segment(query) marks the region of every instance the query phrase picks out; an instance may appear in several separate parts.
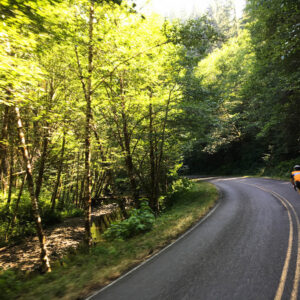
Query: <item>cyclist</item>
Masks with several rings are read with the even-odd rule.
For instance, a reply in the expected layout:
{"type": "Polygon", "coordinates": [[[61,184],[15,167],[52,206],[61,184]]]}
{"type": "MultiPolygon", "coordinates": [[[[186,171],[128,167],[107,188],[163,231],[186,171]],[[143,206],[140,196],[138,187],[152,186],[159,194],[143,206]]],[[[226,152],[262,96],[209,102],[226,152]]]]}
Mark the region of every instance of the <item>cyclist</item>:
{"type": "Polygon", "coordinates": [[[298,190],[299,195],[300,193],[300,165],[295,165],[294,167],[294,171],[292,171],[291,176],[291,182],[293,185],[295,190],[299,189],[298,190]]]}

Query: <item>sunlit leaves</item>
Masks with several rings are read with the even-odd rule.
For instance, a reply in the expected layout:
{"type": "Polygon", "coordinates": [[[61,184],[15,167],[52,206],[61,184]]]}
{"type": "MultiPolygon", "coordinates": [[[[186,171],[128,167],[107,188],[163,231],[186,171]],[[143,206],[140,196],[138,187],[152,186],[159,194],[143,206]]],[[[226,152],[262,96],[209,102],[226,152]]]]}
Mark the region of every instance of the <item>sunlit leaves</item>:
{"type": "Polygon", "coordinates": [[[230,143],[235,140],[240,138],[241,134],[241,123],[244,113],[244,92],[243,94],[244,85],[249,79],[255,58],[254,54],[251,48],[249,32],[245,30],[240,32],[239,36],[231,39],[219,49],[214,50],[208,57],[200,62],[196,72],[197,76],[201,78],[204,86],[209,92],[207,96],[210,99],[211,103],[215,103],[215,110],[211,113],[215,115],[215,119],[212,125],[208,144],[205,149],[206,151],[213,152],[217,151],[219,147],[230,143]]]}

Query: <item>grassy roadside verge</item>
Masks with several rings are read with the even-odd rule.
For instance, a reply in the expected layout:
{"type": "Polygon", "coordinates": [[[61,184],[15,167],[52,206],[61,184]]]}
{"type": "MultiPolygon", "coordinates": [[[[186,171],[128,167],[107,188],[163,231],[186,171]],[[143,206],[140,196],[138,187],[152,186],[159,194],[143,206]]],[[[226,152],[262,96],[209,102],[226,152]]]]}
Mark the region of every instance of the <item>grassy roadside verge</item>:
{"type": "Polygon", "coordinates": [[[190,191],[183,193],[170,209],[157,218],[154,227],[151,231],[125,241],[101,242],[88,253],[81,253],[65,257],[62,262],[62,266],[54,266],[53,272],[42,276],[39,275],[31,278],[24,279],[20,278],[15,272],[5,272],[0,277],[0,290],[4,291],[4,299],[83,299],[94,290],[100,288],[143,261],[170,243],[183,233],[202,217],[207,214],[214,205],[218,197],[218,193],[216,189],[212,184],[203,182],[196,183],[190,191]]]}
{"type": "Polygon", "coordinates": [[[266,176],[255,175],[251,175],[247,176],[241,176],[247,178],[252,178],[250,177],[255,178],[270,179],[271,179],[283,181],[289,181],[290,178],[285,176],[266,176]]]}

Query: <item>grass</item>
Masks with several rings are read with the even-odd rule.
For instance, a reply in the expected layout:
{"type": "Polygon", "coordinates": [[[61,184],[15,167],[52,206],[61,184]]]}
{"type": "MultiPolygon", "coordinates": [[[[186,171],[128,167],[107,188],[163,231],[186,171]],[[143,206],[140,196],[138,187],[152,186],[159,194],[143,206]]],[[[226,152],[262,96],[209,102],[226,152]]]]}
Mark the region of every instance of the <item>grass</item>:
{"type": "Polygon", "coordinates": [[[209,212],[214,205],[218,197],[218,193],[216,189],[212,184],[204,182],[196,182],[191,190],[180,195],[171,208],[159,216],[156,221],[152,230],[146,233],[124,241],[100,242],[87,253],[85,249],[79,249],[79,253],[67,256],[61,261],[56,263],[53,267],[52,273],[41,275],[37,275],[25,278],[20,276],[15,272],[9,271],[3,272],[0,277],[0,288],[4,293],[4,299],[83,299],[93,291],[100,288],[115,279],[128,270],[132,268],[148,258],[170,243],[174,240],[209,212]]]}
{"type": "Polygon", "coordinates": [[[277,176],[273,175],[275,176],[259,175],[244,175],[240,177],[251,178],[256,178],[271,179],[283,181],[288,181],[289,179],[289,177],[285,176],[277,176]]]}

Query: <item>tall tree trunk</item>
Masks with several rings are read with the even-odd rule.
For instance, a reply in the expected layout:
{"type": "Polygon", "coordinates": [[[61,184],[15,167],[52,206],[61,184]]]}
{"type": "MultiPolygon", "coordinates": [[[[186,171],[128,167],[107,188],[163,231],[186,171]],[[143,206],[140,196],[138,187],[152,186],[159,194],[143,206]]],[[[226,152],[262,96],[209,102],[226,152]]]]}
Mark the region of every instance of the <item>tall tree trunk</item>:
{"type": "Polygon", "coordinates": [[[59,199],[58,203],[57,208],[59,211],[63,210],[63,208],[65,204],[65,198],[67,191],[66,193],[66,189],[64,183],[62,183],[62,187],[60,187],[64,190],[63,191],[60,196],[59,199]]]}
{"type": "Polygon", "coordinates": [[[8,127],[9,123],[10,107],[6,105],[5,106],[4,111],[3,120],[0,139],[0,178],[2,186],[3,191],[6,193],[7,187],[7,179],[6,179],[8,172],[8,159],[7,161],[8,154],[7,156],[8,148],[7,146],[8,140],[7,141],[8,135],[8,127]]]}
{"type": "Polygon", "coordinates": [[[135,176],[134,167],[131,151],[130,142],[130,135],[128,131],[127,118],[127,116],[125,110],[125,105],[124,86],[123,77],[121,77],[120,80],[120,88],[122,104],[122,123],[123,127],[122,128],[124,140],[125,160],[126,167],[130,182],[132,193],[133,199],[135,203],[136,206],[139,207],[139,193],[135,176]]]}
{"type": "Polygon", "coordinates": [[[94,10],[94,0],[90,0],[89,15],[89,34],[88,57],[88,73],[86,93],[86,113],[85,136],[85,177],[86,182],[84,199],[85,197],[85,244],[89,246],[92,244],[91,231],[91,171],[90,167],[91,157],[91,125],[92,113],[91,109],[92,95],[92,83],[93,61],[93,32],[94,10]]]}
{"type": "Polygon", "coordinates": [[[63,167],[64,158],[65,144],[65,131],[63,134],[63,139],[62,143],[60,159],[59,164],[55,186],[52,194],[51,201],[51,209],[53,212],[55,208],[57,195],[60,182],[61,175],[63,167]]]}
{"type": "MultiPolygon", "coordinates": [[[[108,172],[108,170],[102,169],[100,172],[98,181],[96,182],[95,183],[95,189],[94,196],[97,200],[100,196],[104,186],[104,182],[108,172]]],[[[95,127],[93,125],[93,128],[92,128],[97,142],[101,160],[102,164],[105,164],[107,160],[103,147],[101,143],[100,137],[95,127]]]]}
{"type": "MultiPolygon", "coordinates": [[[[150,156],[150,202],[149,204],[152,210],[157,213],[158,211],[158,207],[157,198],[158,200],[157,182],[156,178],[157,176],[156,172],[155,153],[153,135],[153,114],[152,103],[150,103],[149,106],[149,144],[150,150],[149,148],[150,156]]],[[[152,97],[152,93],[151,96],[149,97],[152,97]]]]}
{"type": "Polygon", "coordinates": [[[12,192],[13,182],[14,163],[14,151],[13,142],[11,139],[10,151],[9,174],[9,188],[7,202],[7,212],[9,211],[9,207],[10,205],[12,192]]]}
{"type": "MultiPolygon", "coordinates": [[[[36,195],[37,199],[39,199],[40,191],[41,191],[43,178],[47,156],[49,140],[50,136],[49,124],[46,120],[46,122],[43,134],[42,151],[39,168],[38,177],[36,181],[36,195]]],[[[47,96],[48,96],[47,102],[48,104],[46,108],[47,114],[48,114],[52,107],[52,104],[54,99],[55,91],[54,84],[54,80],[55,79],[51,78],[49,84],[49,92],[48,89],[48,84],[46,83],[47,96]]]]}
{"type": "Polygon", "coordinates": [[[32,168],[27,147],[26,144],[24,132],[21,118],[19,108],[15,105],[15,109],[17,120],[17,125],[19,138],[20,140],[24,163],[26,167],[26,171],[27,177],[28,188],[31,200],[33,214],[36,226],[37,233],[39,240],[41,251],[41,257],[40,255],[42,265],[41,268],[42,272],[51,272],[51,269],[46,246],[46,241],[42,226],[41,219],[39,211],[38,202],[35,194],[33,178],[32,173],[32,168]]]}
{"type": "Polygon", "coordinates": [[[91,170],[90,166],[91,158],[91,128],[92,112],[91,108],[92,104],[92,96],[93,92],[92,87],[93,61],[93,38],[94,10],[94,0],[90,0],[89,11],[89,16],[88,49],[88,71],[87,69],[88,77],[83,76],[83,71],[81,66],[78,52],[77,47],[75,47],[75,51],[80,79],[86,102],[86,111],[85,134],[84,138],[85,142],[85,170],[84,199],[85,221],[85,234],[84,241],[86,245],[90,246],[92,245],[91,228],[91,170]]]}
{"type": "Polygon", "coordinates": [[[85,177],[83,177],[81,181],[80,187],[79,202],[79,207],[81,208],[85,208],[84,196],[85,184],[85,177]]]}
{"type": "Polygon", "coordinates": [[[39,195],[41,190],[44,172],[46,159],[47,155],[48,147],[48,137],[49,139],[48,129],[45,129],[43,140],[43,147],[41,156],[40,161],[38,177],[36,181],[36,188],[35,195],[36,193],[36,198],[39,199],[39,195]]]}
{"type": "Polygon", "coordinates": [[[73,199],[72,195],[73,197],[73,184],[71,181],[70,184],[67,196],[67,204],[74,203],[73,199]]]}
{"type": "Polygon", "coordinates": [[[101,175],[97,184],[97,187],[94,195],[95,199],[99,199],[101,195],[104,188],[105,180],[107,176],[108,178],[108,175],[109,171],[103,171],[101,175]]]}
{"type": "Polygon", "coordinates": [[[75,197],[75,206],[78,207],[79,193],[79,165],[80,157],[80,153],[78,150],[77,157],[77,164],[76,179],[75,197]]]}
{"type": "MultiPolygon", "coordinates": [[[[175,85],[170,91],[166,106],[164,119],[163,122],[163,129],[162,134],[160,147],[157,162],[156,173],[162,175],[157,180],[157,186],[159,183],[159,181],[164,182],[168,181],[167,180],[166,170],[165,172],[164,170],[164,174],[161,174],[163,169],[166,169],[162,167],[162,162],[164,154],[165,137],[166,127],[168,119],[168,116],[170,108],[169,108],[171,100],[172,93],[175,88],[175,85]]],[[[162,190],[166,190],[166,186],[164,183],[162,186],[162,190]]]]}
{"type": "Polygon", "coordinates": [[[7,241],[13,230],[15,225],[17,213],[18,213],[19,205],[21,197],[23,192],[24,184],[26,180],[26,173],[23,177],[20,188],[18,195],[18,198],[17,198],[15,207],[13,215],[7,229],[6,234],[6,241],[7,241]]]}

